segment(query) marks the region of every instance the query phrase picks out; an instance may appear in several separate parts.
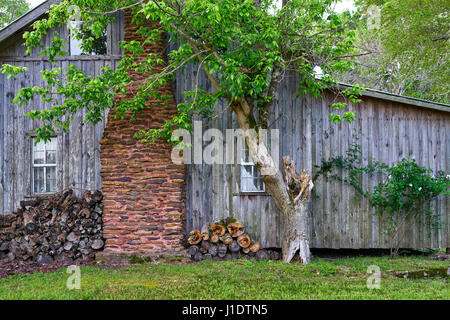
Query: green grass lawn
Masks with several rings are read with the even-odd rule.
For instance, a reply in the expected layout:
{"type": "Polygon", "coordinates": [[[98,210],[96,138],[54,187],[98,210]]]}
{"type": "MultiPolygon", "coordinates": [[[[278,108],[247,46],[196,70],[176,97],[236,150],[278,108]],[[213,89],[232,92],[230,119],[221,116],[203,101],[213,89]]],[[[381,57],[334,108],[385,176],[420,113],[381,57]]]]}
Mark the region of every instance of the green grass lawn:
{"type": "Polygon", "coordinates": [[[450,291],[449,278],[441,278],[414,280],[398,278],[392,275],[392,271],[415,270],[438,267],[448,267],[450,263],[431,260],[425,257],[404,257],[392,260],[385,257],[365,257],[336,260],[331,262],[316,258],[307,267],[297,263],[287,264],[277,261],[261,261],[256,263],[244,260],[238,260],[222,262],[206,261],[194,264],[151,264],[139,265],[118,270],[107,269],[95,266],[81,267],[81,290],[67,290],[66,283],[69,276],[64,269],[51,273],[37,273],[29,275],[14,275],[0,280],[0,299],[251,299],[450,299],[450,291]],[[369,265],[378,265],[382,272],[381,289],[368,289],[366,283],[369,276],[366,272],[369,265]]]}

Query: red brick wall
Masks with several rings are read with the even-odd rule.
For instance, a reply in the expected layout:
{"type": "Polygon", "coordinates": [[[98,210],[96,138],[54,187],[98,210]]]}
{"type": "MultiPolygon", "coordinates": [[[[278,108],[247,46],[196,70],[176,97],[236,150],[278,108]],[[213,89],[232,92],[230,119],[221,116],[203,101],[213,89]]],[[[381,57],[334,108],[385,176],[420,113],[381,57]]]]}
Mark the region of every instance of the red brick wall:
{"type": "MultiPolygon", "coordinates": [[[[128,114],[124,120],[113,118],[114,110],[110,112],[101,145],[101,174],[103,186],[104,220],[105,253],[136,253],[154,256],[171,256],[179,254],[183,250],[182,241],[184,235],[185,207],[185,170],[183,165],[174,165],[170,158],[171,147],[163,141],[148,145],[138,142],[134,137],[138,130],[158,127],[176,111],[176,104],[174,98],[170,98],[168,107],[163,105],[147,107],[139,113],[137,119],[131,122],[128,114]]],[[[129,41],[140,37],[135,33],[138,27],[131,24],[130,15],[125,14],[125,40],[129,41]]],[[[161,57],[166,58],[165,51],[166,43],[165,38],[156,45],[146,47],[147,52],[158,53],[161,57]]],[[[161,95],[168,94],[173,97],[172,85],[168,84],[160,87],[161,95]]],[[[128,98],[133,95],[133,84],[127,91],[128,98]]],[[[144,76],[132,74],[133,78],[138,79],[144,76]]]]}

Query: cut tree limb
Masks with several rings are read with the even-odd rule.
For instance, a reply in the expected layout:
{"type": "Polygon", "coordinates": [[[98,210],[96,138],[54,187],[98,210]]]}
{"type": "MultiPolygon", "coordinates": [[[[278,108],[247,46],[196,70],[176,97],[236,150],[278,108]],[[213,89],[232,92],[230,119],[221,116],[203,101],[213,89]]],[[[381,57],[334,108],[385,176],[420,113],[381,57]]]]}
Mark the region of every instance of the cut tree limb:
{"type": "MultiPolygon", "coordinates": [[[[216,233],[209,233],[210,223],[205,223],[200,231],[205,231],[206,227],[211,238],[207,240],[202,240],[198,243],[189,247],[188,252],[192,260],[197,261],[208,259],[218,260],[239,259],[241,258],[256,261],[257,252],[259,252],[261,248],[261,244],[257,241],[252,240],[250,236],[246,234],[242,234],[234,238],[227,232],[221,236],[219,236],[223,229],[213,226],[212,230],[216,233]]],[[[243,224],[232,217],[231,217],[214,222],[214,224],[225,226],[230,225],[230,230],[236,233],[243,232],[244,228],[243,224]]],[[[258,255],[260,259],[264,259],[271,258],[275,260],[279,260],[279,255],[273,254],[271,250],[266,250],[258,255]]],[[[192,237],[194,242],[198,241],[199,230],[192,230],[192,237]]]]}
{"type": "Polygon", "coordinates": [[[213,234],[210,239],[211,242],[213,243],[217,243],[219,240],[219,236],[217,234],[213,234]]]}
{"type": "Polygon", "coordinates": [[[198,244],[202,240],[202,236],[200,230],[192,230],[190,233],[190,237],[188,238],[188,242],[192,245],[198,244]]]}
{"type": "Polygon", "coordinates": [[[189,247],[188,251],[189,255],[193,256],[199,251],[199,247],[197,245],[193,245],[189,247]]]}
{"type": "Polygon", "coordinates": [[[211,224],[210,229],[210,231],[214,234],[218,235],[219,237],[224,235],[226,231],[226,229],[223,225],[213,223],[215,224],[211,224]]]}
{"type": "Polygon", "coordinates": [[[238,242],[234,240],[231,244],[229,244],[228,248],[229,248],[231,252],[235,252],[240,251],[241,247],[238,243],[238,242]]]}
{"type": "Polygon", "coordinates": [[[227,227],[229,234],[234,238],[238,237],[244,233],[244,226],[242,223],[238,222],[235,222],[228,224],[227,227]]]}
{"type": "Polygon", "coordinates": [[[259,242],[256,241],[252,243],[249,248],[252,253],[255,253],[259,251],[261,246],[259,242]]]}
{"type": "Polygon", "coordinates": [[[203,260],[203,256],[202,253],[198,252],[194,255],[193,259],[195,259],[193,260],[197,262],[203,260]]]}
{"type": "Polygon", "coordinates": [[[237,238],[237,242],[242,248],[246,248],[250,246],[251,242],[251,240],[249,236],[244,234],[245,235],[242,235],[237,238]]]}
{"type": "Polygon", "coordinates": [[[230,234],[227,233],[225,234],[221,237],[220,238],[220,239],[224,244],[229,245],[233,240],[230,234]]]}
{"type": "Polygon", "coordinates": [[[218,256],[224,258],[227,253],[227,247],[224,243],[218,245],[218,252],[217,254],[218,256]]]}
{"type": "Polygon", "coordinates": [[[218,252],[218,246],[214,244],[211,244],[208,249],[208,254],[209,252],[212,256],[216,256],[218,252]]]}
{"type": "Polygon", "coordinates": [[[212,255],[210,253],[206,253],[203,255],[203,259],[205,260],[209,259],[212,259],[212,255]]]}

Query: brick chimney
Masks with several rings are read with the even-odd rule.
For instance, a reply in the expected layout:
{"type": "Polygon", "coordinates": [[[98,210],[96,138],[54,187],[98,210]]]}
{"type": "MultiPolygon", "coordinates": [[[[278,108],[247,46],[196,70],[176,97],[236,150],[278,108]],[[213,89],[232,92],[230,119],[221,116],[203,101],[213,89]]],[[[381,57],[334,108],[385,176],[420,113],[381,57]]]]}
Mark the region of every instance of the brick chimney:
{"type": "MultiPolygon", "coordinates": [[[[174,165],[170,158],[171,147],[164,140],[148,145],[138,141],[133,137],[139,130],[159,127],[176,112],[176,104],[172,87],[170,83],[159,88],[162,97],[165,93],[170,96],[168,107],[163,104],[156,106],[156,101],[152,101],[153,107],[148,106],[138,114],[137,119],[130,123],[130,114],[126,115],[124,120],[113,118],[114,110],[110,111],[101,146],[101,172],[104,200],[104,236],[106,240],[104,254],[138,254],[151,257],[181,255],[184,249],[182,242],[185,231],[185,169],[183,165],[174,165]]],[[[141,38],[136,33],[139,26],[132,24],[130,12],[126,12],[124,36],[126,41],[141,38]]],[[[167,41],[163,37],[157,44],[146,47],[146,51],[158,54],[162,58],[167,59],[165,51],[167,41]]],[[[127,96],[118,99],[131,98],[135,91],[131,85],[127,91],[127,96]]],[[[142,74],[131,74],[134,79],[144,78],[142,74]]]]}

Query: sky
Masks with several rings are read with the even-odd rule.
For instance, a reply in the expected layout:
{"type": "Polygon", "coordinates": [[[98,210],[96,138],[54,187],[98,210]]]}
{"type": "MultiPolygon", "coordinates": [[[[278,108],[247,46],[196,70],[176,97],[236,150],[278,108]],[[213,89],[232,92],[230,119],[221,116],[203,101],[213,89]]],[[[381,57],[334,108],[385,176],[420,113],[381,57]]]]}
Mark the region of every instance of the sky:
{"type": "MultiPolygon", "coordinates": [[[[345,10],[346,9],[350,9],[350,10],[354,9],[353,2],[355,1],[351,0],[342,0],[342,2],[338,3],[335,8],[335,9],[337,12],[341,12],[345,10]]],[[[34,7],[45,1],[46,0],[26,0],[34,7]]]]}
{"type": "Polygon", "coordinates": [[[32,5],[32,7],[35,7],[41,3],[45,1],[46,0],[28,0],[26,1],[32,5]]]}
{"type": "Polygon", "coordinates": [[[354,1],[355,0],[344,0],[341,2],[336,4],[335,9],[336,12],[341,12],[347,9],[351,10],[349,11],[355,10],[354,1]]]}

